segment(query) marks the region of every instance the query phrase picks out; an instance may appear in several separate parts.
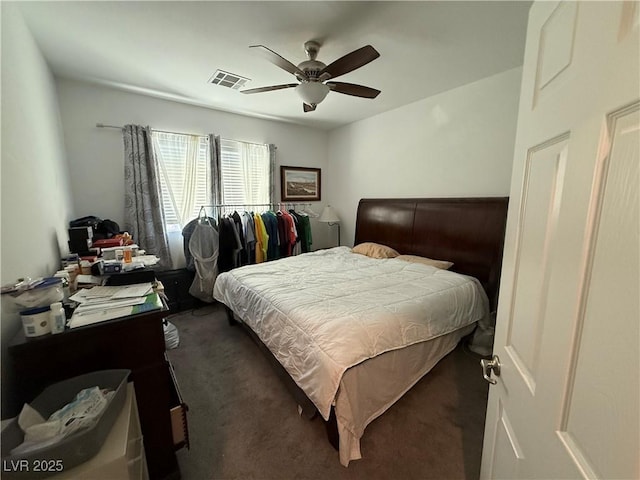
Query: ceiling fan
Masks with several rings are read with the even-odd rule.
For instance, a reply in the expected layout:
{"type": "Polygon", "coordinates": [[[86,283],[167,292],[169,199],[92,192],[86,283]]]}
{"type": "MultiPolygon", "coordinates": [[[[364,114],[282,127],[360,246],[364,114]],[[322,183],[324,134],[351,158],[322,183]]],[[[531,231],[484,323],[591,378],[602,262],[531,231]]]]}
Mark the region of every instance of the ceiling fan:
{"type": "Polygon", "coordinates": [[[368,45],[347,54],[328,65],[316,60],[320,44],[314,41],[308,41],[303,45],[309,59],[296,66],[272,50],[262,45],[254,45],[249,48],[257,48],[270,62],[294,75],[299,83],[283,84],[244,90],[240,93],[249,94],[258,93],[289,88],[294,88],[303,101],[303,111],[307,112],[315,110],[317,105],[323,101],[330,90],[343,94],[366,98],[374,98],[379,94],[380,90],[360,85],[342,82],[327,81],[345,74],[363,66],[381,56],[372,46],[368,45]]]}

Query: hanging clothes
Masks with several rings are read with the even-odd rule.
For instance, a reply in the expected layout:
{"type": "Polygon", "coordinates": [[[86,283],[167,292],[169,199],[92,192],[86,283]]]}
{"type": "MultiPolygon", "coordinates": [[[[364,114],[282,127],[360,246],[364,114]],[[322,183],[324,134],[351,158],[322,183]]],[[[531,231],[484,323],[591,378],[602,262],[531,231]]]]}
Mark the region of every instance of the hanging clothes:
{"type": "Polygon", "coordinates": [[[267,257],[266,260],[269,261],[280,258],[278,228],[277,218],[274,212],[269,211],[262,214],[260,214],[268,235],[267,257]]]}
{"type": "Polygon", "coordinates": [[[304,213],[300,212],[293,211],[292,214],[295,215],[299,222],[298,235],[301,241],[301,247],[302,253],[307,253],[311,251],[312,240],[310,220],[308,215],[304,213]]]}
{"type": "Polygon", "coordinates": [[[245,235],[242,223],[242,219],[237,211],[234,211],[230,217],[234,222],[236,231],[238,235],[238,239],[241,247],[238,257],[237,266],[246,265],[248,262],[247,253],[245,248],[246,244],[245,235]]]}
{"type": "Polygon", "coordinates": [[[302,216],[302,226],[305,232],[305,242],[302,247],[303,253],[311,252],[313,242],[312,240],[312,236],[310,220],[308,216],[302,216]]]}
{"type": "Polygon", "coordinates": [[[189,290],[189,293],[200,300],[210,303],[214,301],[213,296],[213,287],[218,274],[219,233],[208,220],[196,224],[190,236],[189,245],[189,251],[193,257],[196,271],[195,277],[189,290]]]}
{"type": "Polygon", "coordinates": [[[279,241],[279,257],[285,257],[290,256],[291,252],[291,246],[289,243],[289,238],[287,232],[287,223],[282,212],[276,212],[276,218],[278,231],[279,241]]]}
{"type": "Polygon", "coordinates": [[[229,217],[228,219],[230,223],[234,237],[235,241],[235,248],[233,254],[233,268],[241,267],[241,257],[243,250],[243,246],[238,226],[233,218],[229,217]]]}
{"type": "Polygon", "coordinates": [[[287,257],[293,255],[293,250],[297,240],[297,234],[293,218],[292,218],[291,214],[285,211],[278,211],[276,215],[278,223],[278,229],[280,244],[280,257],[287,257]]]}
{"type": "Polygon", "coordinates": [[[230,217],[223,217],[219,219],[219,244],[220,252],[218,260],[218,268],[220,272],[225,272],[239,266],[239,255],[242,250],[242,244],[240,241],[239,235],[236,229],[235,223],[230,217]]]}
{"type": "MultiPolygon", "coordinates": [[[[288,210],[282,209],[275,212],[270,210],[259,213],[238,210],[220,217],[217,222],[218,240],[218,272],[225,272],[238,267],[310,252],[312,243],[309,217],[312,215],[304,211],[288,210]]],[[[188,268],[195,269],[195,263],[187,247],[191,235],[198,222],[197,218],[183,228],[183,234],[185,245],[185,254],[188,268]]],[[[212,205],[222,212],[231,207],[238,207],[242,205],[212,205]]],[[[204,206],[203,205],[199,219],[205,219],[204,206]]],[[[210,223],[216,223],[208,216],[210,223]]]]}
{"type": "Polygon", "coordinates": [[[254,217],[255,226],[256,242],[255,254],[256,258],[256,263],[261,263],[267,260],[268,247],[269,235],[267,231],[261,215],[259,214],[255,214],[254,217]]]}
{"type": "Polygon", "coordinates": [[[301,227],[298,218],[295,214],[295,212],[292,208],[289,213],[294,225],[296,239],[293,246],[292,255],[298,255],[302,253],[301,246],[301,235],[300,231],[301,227]]]}
{"type": "Polygon", "coordinates": [[[255,232],[255,226],[254,222],[253,215],[248,212],[243,212],[241,219],[242,221],[242,226],[244,234],[245,242],[243,246],[246,252],[247,256],[247,263],[252,264],[256,263],[255,258],[256,239],[255,232]]]}
{"type": "Polygon", "coordinates": [[[285,217],[285,221],[287,222],[287,233],[289,237],[289,243],[291,246],[291,250],[290,255],[293,254],[293,249],[295,245],[298,240],[297,228],[294,220],[291,214],[287,212],[283,212],[285,217]]]}

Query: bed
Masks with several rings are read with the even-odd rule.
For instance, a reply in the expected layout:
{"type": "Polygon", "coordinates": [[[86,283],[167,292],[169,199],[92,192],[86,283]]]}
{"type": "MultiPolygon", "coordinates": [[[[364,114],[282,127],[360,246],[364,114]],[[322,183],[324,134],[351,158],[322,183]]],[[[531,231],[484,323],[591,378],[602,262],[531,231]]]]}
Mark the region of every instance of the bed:
{"type": "Polygon", "coordinates": [[[354,253],[347,247],[337,247],[257,265],[246,266],[220,275],[214,287],[214,297],[227,306],[231,320],[240,322],[263,350],[286,382],[304,414],[311,418],[317,411],[326,422],[330,440],[339,451],[340,461],[345,467],[352,460],[361,458],[360,441],[368,424],[383,413],[457,345],[462,338],[472,333],[478,321],[487,322],[496,305],[507,209],[507,198],[450,198],[446,199],[362,199],[358,207],[354,245],[369,242],[385,245],[401,253],[454,262],[449,271],[393,258],[374,258],[354,253]]]}

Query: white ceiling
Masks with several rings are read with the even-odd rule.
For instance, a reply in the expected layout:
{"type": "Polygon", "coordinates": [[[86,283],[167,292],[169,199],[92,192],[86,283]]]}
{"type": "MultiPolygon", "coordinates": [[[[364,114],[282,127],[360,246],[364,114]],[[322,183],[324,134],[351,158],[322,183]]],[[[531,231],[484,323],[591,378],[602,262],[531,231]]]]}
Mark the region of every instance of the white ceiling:
{"type": "Polygon", "coordinates": [[[53,71],[58,76],[95,82],[137,92],[241,114],[275,119],[328,129],[368,117],[521,65],[522,61],[529,2],[388,1],[384,2],[309,1],[279,2],[212,1],[206,2],[171,1],[167,2],[77,2],[53,1],[49,2],[22,2],[19,7],[53,71]],[[303,113],[301,101],[293,89],[249,95],[207,83],[217,68],[252,79],[244,88],[296,82],[294,76],[272,64],[248,45],[264,44],[296,65],[306,59],[303,46],[306,40],[318,40],[321,44],[318,60],[328,63],[369,43],[381,53],[380,58],[337,79],[377,88],[383,92],[375,99],[364,99],[331,92],[314,112],[303,113]]]}

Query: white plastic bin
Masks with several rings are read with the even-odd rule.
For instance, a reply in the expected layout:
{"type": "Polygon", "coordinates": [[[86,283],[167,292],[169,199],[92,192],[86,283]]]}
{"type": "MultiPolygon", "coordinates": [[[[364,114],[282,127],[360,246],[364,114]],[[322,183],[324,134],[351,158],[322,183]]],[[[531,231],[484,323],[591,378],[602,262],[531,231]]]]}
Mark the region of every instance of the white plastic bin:
{"type": "Polygon", "coordinates": [[[35,470],[34,465],[55,465],[59,461],[65,470],[75,467],[96,455],[102,446],[121,410],[126,397],[126,386],[130,370],[120,369],[118,370],[104,370],[89,373],[56,383],[48,387],[29,404],[45,419],[70,402],[81,390],[95,386],[105,389],[114,390],[114,394],[110,399],[99,420],[94,426],[77,432],[51,446],[32,451],[23,455],[10,455],[11,450],[23,443],[24,435],[18,424],[17,418],[12,420],[2,432],[1,447],[3,469],[2,479],[31,479],[44,478],[59,472],[60,470],[42,468],[35,470]]]}

